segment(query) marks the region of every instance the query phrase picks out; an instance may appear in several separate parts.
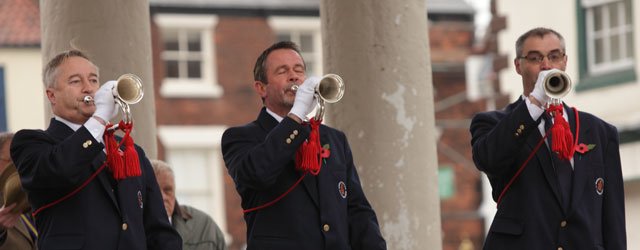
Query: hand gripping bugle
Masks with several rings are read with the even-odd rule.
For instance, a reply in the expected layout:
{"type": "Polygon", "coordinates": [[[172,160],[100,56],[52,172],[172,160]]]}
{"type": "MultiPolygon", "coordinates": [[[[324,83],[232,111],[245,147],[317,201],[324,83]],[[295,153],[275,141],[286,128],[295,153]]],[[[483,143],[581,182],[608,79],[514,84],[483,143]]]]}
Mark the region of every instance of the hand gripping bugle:
{"type": "MultiPolygon", "coordinates": [[[[123,121],[126,123],[130,123],[132,120],[132,116],[129,105],[138,103],[142,99],[144,94],[143,89],[142,80],[136,75],[127,73],[122,75],[117,79],[112,92],[116,103],[118,103],[122,110],[123,114],[123,121]]],[[[85,96],[82,101],[88,104],[94,101],[91,96],[85,96]]]]}
{"type": "MultiPolygon", "coordinates": [[[[314,90],[314,94],[316,97],[317,103],[319,108],[318,109],[315,116],[315,120],[322,120],[324,115],[325,109],[325,103],[335,103],[339,101],[343,97],[345,89],[344,81],[339,75],[335,74],[327,74],[322,77],[320,81],[316,86],[314,90]]],[[[300,86],[293,84],[290,89],[295,92],[300,86]]]]}

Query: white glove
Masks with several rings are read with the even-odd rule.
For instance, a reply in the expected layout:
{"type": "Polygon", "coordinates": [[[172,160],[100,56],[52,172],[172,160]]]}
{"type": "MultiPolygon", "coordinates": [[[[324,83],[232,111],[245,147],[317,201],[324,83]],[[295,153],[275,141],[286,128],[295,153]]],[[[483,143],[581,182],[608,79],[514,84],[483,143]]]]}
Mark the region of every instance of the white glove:
{"type": "Polygon", "coordinates": [[[319,83],[321,79],[320,77],[309,77],[301,84],[297,90],[293,106],[289,113],[294,115],[298,117],[304,121],[306,117],[315,107],[314,96],[315,88],[319,83]]]}
{"type": "Polygon", "coordinates": [[[98,117],[102,119],[107,122],[114,118],[118,113],[117,103],[115,102],[112,90],[117,82],[112,80],[107,82],[101,86],[99,90],[95,93],[94,101],[96,109],[93,115],[98,117]]]}
{"type": "Polygon", "coordinates": [[[550,101],[550,97],[545,93],[544,88],[544,80],[547,75],[554,72],[560,70],[554,69],[549,70],[541,71],[539,74],[533,90],[530,94],[532,96],[537,100],[540,102],[543,107],[550,101]]]}

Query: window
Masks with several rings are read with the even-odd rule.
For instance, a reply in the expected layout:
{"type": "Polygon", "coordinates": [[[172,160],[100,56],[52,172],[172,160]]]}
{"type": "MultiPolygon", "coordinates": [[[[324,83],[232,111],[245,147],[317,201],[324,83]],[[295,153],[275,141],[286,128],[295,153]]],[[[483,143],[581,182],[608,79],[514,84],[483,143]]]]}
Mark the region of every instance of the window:
{"type": "Polygon", "coordinates": [[[320,26],[320,19],[317,17],[270,17],[268,21],[270,25],[275,31],[277,41],[291,41],[296,43],[300,48],[302,57],[304,58],[307,69],[307,76],[319,76],[323,75],[322,66],[322,50],[320,26]]]}
{"type": "Polygon", "coordinates": [[[634,63],[633,15],[632,11],[631,0],[581,0],[579,15],[581,36],[584,38],[580,45],[580,54],[586,56],[580,59],[580,66],[581,80],[578,90],[585,89],[619,83],[629,82],[635,80],[634,63]]]}
{"type": "Polygon", "coordinates": [[[217,17],[209,15],[191,15],[157,14],[154,19],[159,27],[163,46],[160,59],[164,62],[165,76],[160,89],[160,94],[165,97],[218,97],[222,95],[222,89],[217,83],[217,75],[215,63],[215,47],[213,43],[213,30],[217,23],[217,17]]]}
{"type": "Polygon", "coordinates": [[[158,126],[158,134],[161,142],[165,149],[166,162],[172,166],[175,174],[176,194],[178,202],[193,206],[205,212],[211,216],[225,234],[227,234],[225,204],[224,177],[226,173],[220,147],[221,138],[226,127],[216,126],[158,126]]]}

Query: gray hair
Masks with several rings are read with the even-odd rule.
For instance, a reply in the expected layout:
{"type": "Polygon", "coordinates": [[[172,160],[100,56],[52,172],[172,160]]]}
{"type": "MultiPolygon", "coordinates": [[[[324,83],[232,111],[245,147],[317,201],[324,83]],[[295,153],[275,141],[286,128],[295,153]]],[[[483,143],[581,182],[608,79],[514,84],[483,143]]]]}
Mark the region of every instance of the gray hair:
{"type": "Polygon", "coordinates": [[[521,57],[523,52],[523,45],[526,39],[530,37],[536,36],[542,38],[546,35],[548,34],[552,34],[556,35],[559,39],[561,43],[562,50],[564,51],[565,49],[565,43],[564,39],[562,35],[556,31],[552,29],[540,27],[538,27],[530,30],[520,36],[517,40],[515,45],[516,53],[516,57],[521,57]]]}
{"type": "Polygon", "coordinates": [[[163,161],[156,159],[150,159],[150,162],[154,171],[155,174],[166,172],[170,173],[173,176],[175,176],[173,171],[170,165],[167,163],[163,161]]]}
{"type": "Polygon", "coordinates": [[[43,70],[43,81],[46,88],[53,88],[58,74],[58,69],[61,64],[68,58],[73,57],[80,57],[85,59],[92,63],[96,69],[97,72],[99,72],[99,68],[92,62],[86,54],[79,50],[70,50],[59,53],[55,57],[48,62],[43,70]]]}

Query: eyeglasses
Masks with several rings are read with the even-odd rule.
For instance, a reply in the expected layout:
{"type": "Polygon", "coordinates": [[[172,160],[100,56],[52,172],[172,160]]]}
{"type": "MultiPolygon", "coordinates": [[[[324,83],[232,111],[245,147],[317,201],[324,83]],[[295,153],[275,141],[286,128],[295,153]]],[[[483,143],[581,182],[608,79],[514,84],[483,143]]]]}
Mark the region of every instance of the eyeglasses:
{"type": "Polygon", "coordinates": [[[560,51],[553,51],[546,55],[547,56],[540,54],[542,53],[535,52],[531,52],[527,55],[518,57],[520,59],[525,59],[527,62],[532,63],[539,64],[537,63],[542,63],[544,59],[544,57],[547,57],[550,62],[555,63],[561,62],[564,58],[565,57],[565,53],[560,51]]]}

